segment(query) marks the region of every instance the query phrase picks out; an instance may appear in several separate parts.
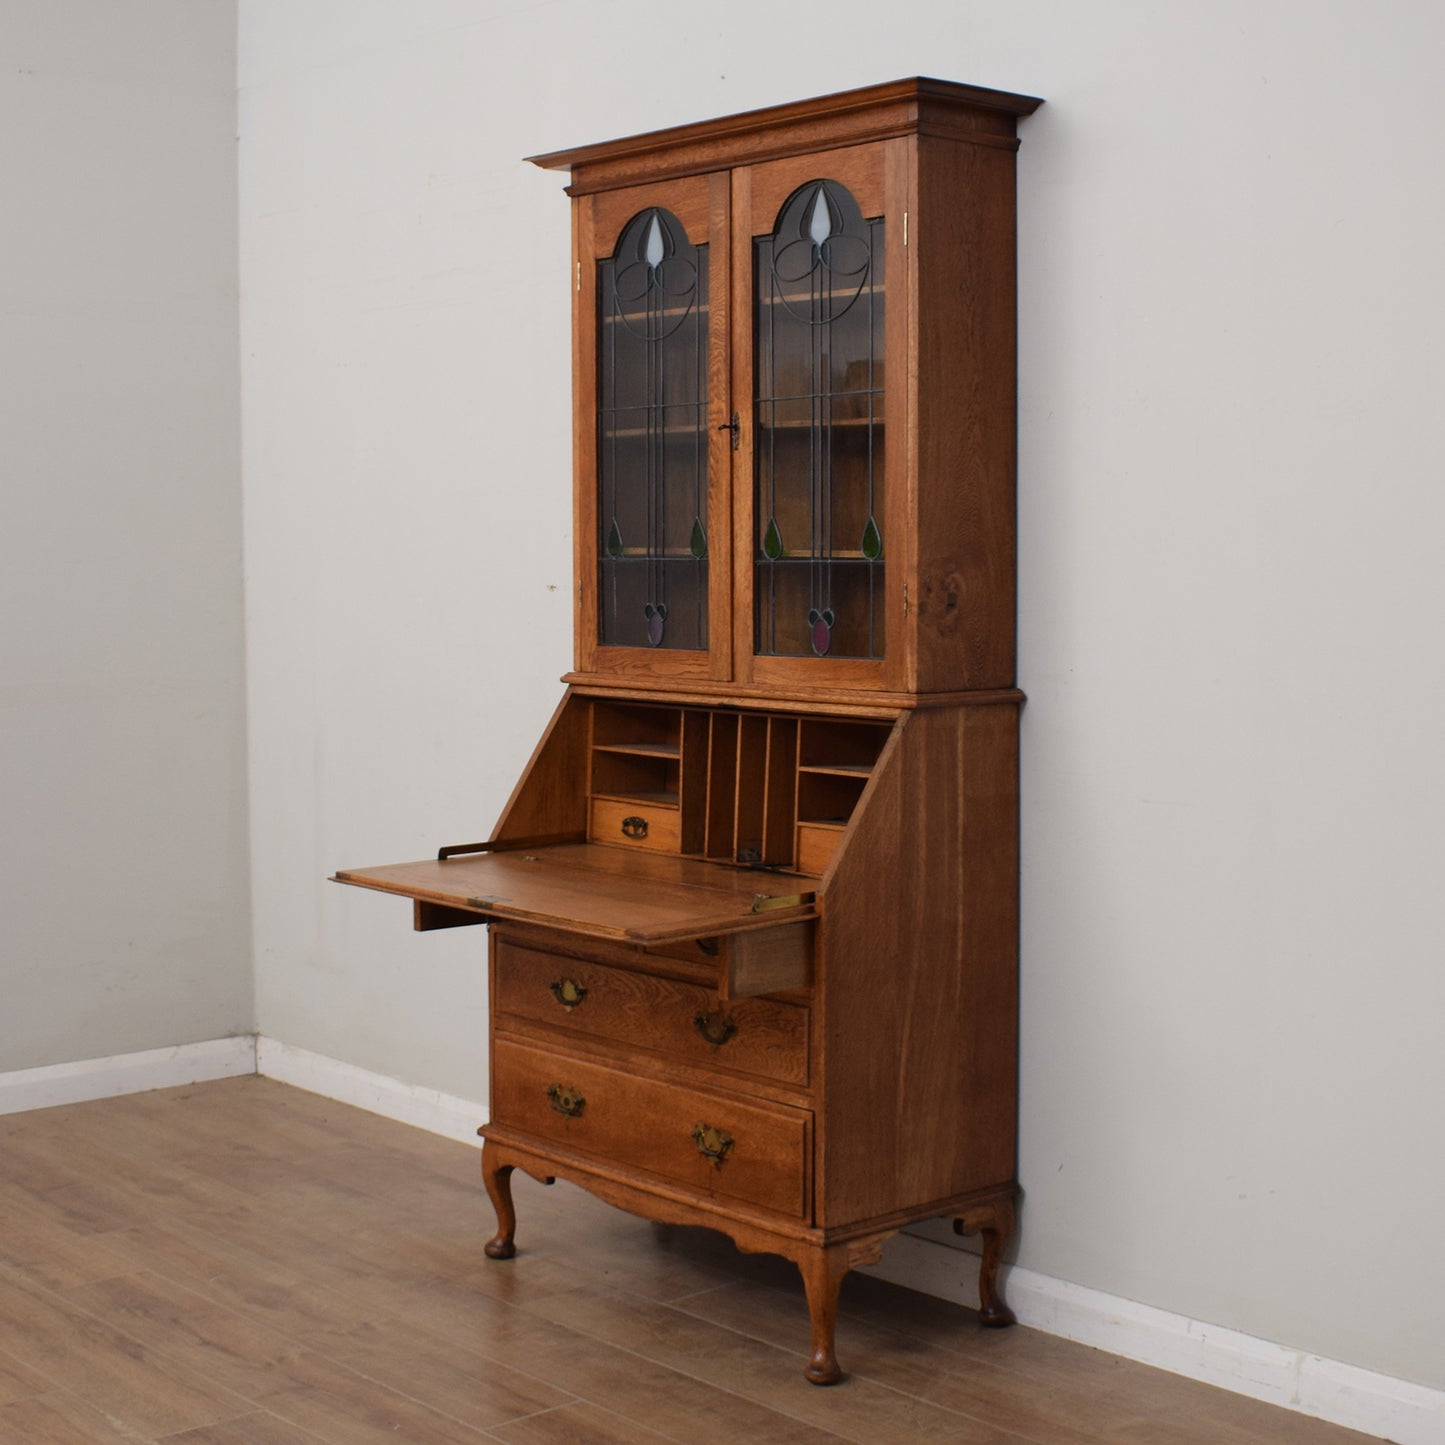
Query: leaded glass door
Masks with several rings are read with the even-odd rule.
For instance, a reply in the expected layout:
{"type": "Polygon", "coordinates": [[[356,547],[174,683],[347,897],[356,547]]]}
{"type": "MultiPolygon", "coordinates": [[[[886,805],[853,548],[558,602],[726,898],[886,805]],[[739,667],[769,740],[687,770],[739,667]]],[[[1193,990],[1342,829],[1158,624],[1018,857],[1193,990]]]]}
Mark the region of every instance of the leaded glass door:
{"type": "Polygon", "coordinates": [[[876,145],[753,167],[744,174],[750,345],[735,345],[735,389],[752,401],[746,471],[733,482],[749,499],[748,535],[737,537],[740,568],[746,547],[748,591],[746,646],[754,679],[870,686],[894,683],[903,676],[901,602],[904,573],[903,469],[905,304],[901,205],[889,207],[890,181],[904,194],[904,168],[896,147],[876,145]]]}
{"type": "Polygon", "coordinates": [[[687,677],[726,677],[731,646],[728,474],[731,463],[726,357],[727,177],[693,178],[589,198],[580,209],[578,285],[578,383],[591,391],[579,409],[578,458],[579,669],[687,677]]]}

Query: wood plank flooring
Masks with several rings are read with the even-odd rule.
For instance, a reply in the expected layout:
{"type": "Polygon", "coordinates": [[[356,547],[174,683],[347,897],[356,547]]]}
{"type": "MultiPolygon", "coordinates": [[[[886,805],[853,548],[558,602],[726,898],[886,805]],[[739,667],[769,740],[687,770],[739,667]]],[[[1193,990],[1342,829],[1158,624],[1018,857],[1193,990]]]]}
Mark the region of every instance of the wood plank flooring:
{"type": "Polygon", "coordinates": [[[1025,1329],[983,1332],[968,1311],[856,1275],[845,1283],[837,1344],[849,1381],[824,1391],[802,1380],[808,1321],[796,1270],[779,1260],[743,1256],[710,1231],[650,1226],[561,1183],[550,1190],[516,1175],[520,1255],[510,1262],[487,1261],[480,1250],[493,1225],[473,1149],[259,1078],[242,1078],[0,1118],[0,1443],[22,1445],[155,1441],[189,1445],[288,1445],[505,1441],[518,1445],[840,1441],[1021,1445],[1340,1445],[1368,1438],[1025,1329]]]}

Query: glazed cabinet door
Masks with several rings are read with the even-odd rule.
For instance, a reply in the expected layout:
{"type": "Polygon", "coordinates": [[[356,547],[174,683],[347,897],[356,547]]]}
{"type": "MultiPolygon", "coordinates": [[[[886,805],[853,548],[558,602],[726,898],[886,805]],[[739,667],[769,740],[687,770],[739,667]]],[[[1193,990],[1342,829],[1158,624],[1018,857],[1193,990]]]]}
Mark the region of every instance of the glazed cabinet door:
{"type": "Polygon", "coordinates": [[[729,190],[726,172],[589,195],[577,203],[574,384],[576,485],[577,667],[580,672],[617,675],[635,683],[720,679],[731,676],[730,409],[728,388],[729,190]]]}
{"type": "Polygon", "coordinates": [[[740,680],[782,687],[904,687],[907,681],[904,600],[909,547],[907,424],[908,271],[904,229],[908,187],[908,141],[884,141],[739,168],[733,175],[733,393],[747,406],[733,472],[736,599],[734,646],[740,680]]]}

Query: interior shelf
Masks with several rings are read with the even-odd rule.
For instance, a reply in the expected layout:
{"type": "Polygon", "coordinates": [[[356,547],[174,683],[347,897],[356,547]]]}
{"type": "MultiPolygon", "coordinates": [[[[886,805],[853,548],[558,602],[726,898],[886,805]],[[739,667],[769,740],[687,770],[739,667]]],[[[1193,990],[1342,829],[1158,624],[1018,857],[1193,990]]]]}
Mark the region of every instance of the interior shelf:
{"type": "Polygon", "coordinates": [[[589,837],[595,842],[665,851],[743,867],[819,873],[826,867],[862,797],[892,723],[729,709],[596,700],[591,704],[589,762],[589,837]],[[638,815],[619,815],[623,804],[638,815]]]}

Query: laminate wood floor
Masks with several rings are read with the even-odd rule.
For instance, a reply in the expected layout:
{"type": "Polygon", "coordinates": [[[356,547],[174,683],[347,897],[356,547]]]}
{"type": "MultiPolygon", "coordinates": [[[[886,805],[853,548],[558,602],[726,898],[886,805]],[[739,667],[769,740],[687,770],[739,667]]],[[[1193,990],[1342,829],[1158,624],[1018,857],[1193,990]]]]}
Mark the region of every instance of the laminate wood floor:
{"type": "Polygon", "coordinates": [[[519,1257],[493,1263],[480,1250],[493,1225],[472,1149],[267,1080],[247,1077],[0,1118],[0,1441],[17,1445],[158,1441],[179,1445],[287,1445],[504,1441],[519,1445],[655,1442],[960,1442],[964,1445],[1339,1445],[1368,1438],[1023,1328],[983,1332],[969,1311],[856,1275],[845,1282],[837,1348],[850,1378],[841,1388],[815,1389],[800,1377],[809,1334],[801,1286],[792,1265],[743,1255],[711,1231],[650,1226],[561,1183],[548,1190],[517,1174],[519,1257]]]}

